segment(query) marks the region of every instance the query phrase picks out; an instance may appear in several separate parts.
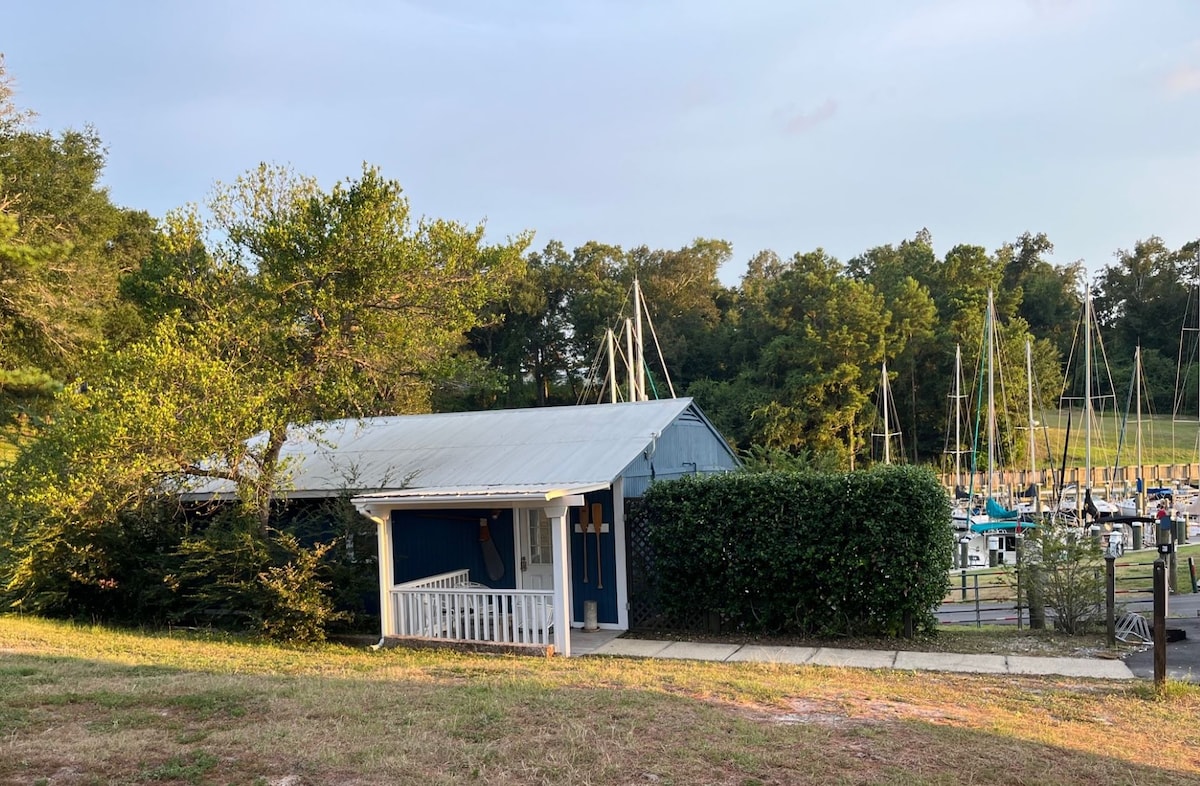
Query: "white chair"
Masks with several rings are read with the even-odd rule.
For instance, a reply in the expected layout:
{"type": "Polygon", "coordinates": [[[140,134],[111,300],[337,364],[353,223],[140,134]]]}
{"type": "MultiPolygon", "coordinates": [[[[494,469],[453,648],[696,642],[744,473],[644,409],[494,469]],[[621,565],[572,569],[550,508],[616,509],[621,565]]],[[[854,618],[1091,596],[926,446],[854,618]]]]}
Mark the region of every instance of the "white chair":
{"type": "MultiPolygon", "coordinates": [[[[455,622],[460,625],[459,634],[466,638],[486,640],[490,636],[494,621],[494,615],[492,607],[493,600],[491,596],[476,596],[472,593],[472,597],[460,596],[460,604],[455,622]]],[[[458,582],[455,586],[456,589],[491,589],[488,585],[478,582],[466,580],[458,582]]]]}
{"type": "Polygon", "coordinates": [[[527,608],[522,604],[517,604],[514,608],[514,620],[518,640],[524,642],[535,642],[541,639],[549,641],[554,623],[554,615],[553,604],[536,604],[531,608],[527,608]]]}

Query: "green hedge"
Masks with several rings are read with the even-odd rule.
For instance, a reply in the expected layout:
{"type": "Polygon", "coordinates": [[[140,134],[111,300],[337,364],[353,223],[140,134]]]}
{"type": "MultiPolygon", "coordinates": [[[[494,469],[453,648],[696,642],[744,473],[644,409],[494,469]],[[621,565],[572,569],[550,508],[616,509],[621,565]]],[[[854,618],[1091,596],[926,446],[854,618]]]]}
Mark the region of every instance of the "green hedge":
{"type": "Polygon", "coordinates": [[[936,624],[935,611],[946,590],[953,544],[948,496],[931,471],[916,467],[888,466],[853,473],[743,473],[692,477],[654,484],[644,498],[653,555],[652,577],[664,612],[681,619],[700,611],[718,614],[724,628],[746,632],[799,633],[822,635],[898,635],[906,630],[931,630],[936,624]]]}

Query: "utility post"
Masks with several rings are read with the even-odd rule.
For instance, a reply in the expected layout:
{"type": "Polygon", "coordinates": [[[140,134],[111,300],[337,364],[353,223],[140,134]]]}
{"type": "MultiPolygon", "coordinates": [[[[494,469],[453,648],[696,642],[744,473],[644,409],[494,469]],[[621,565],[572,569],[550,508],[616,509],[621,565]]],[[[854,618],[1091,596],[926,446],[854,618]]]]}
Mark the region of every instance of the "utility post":
{"type": "Polygon", "coordinates": [[[1106,639],[1108,648],[1113,649],[1116,645],[1115,614],[1115,561],[1123,549],[1123,540],[1116,538],[1112,538],[1104,556],[1106,563],[1106,639]]]}
{"type": "Polygon", "coordinates": [[[1166,564],[1162,556],[1169,548],[1171,544],[1159,544],[1160,556],[1153,564],[1153,645],[1154,679],[1156,691],[1163,689],[1166,677],[1166,623],[1167,605],[1166,564]]]}

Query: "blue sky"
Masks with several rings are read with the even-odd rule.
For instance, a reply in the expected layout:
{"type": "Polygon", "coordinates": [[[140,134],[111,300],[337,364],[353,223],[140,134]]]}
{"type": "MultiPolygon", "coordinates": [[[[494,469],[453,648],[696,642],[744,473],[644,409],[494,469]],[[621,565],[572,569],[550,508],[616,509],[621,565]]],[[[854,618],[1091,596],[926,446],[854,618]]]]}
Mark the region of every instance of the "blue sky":
{"type": "Polygon", "coordinates": [[[115,202],[159,215],[188,202],[203,202],[216,181],[229,181],[261,161],[286,164],[327,184],[358,174],[365,160],[404,185],[415,214],[486,223],[490,239],[534,229],[536,248],[555,238],[571,248],[588,240],[675,249],[700,236],[730,240],[736,257],[720,274],[727,285],[736,283],[753,253],[769,248],[784,256],[820,246],[844,261],[875,245],[899,242],[927,226],[939,254],[964,241],[994,248],[1026,231],[1047,232],[1059,263],[1082,260],[1094,271],[1112,262],[1113,253],[1155,233],[1174,248],[1200,234],[1200,4],[1189,0],[984,0],[818,3],[689,0],[514,2],[143,2],[18,3],[5,9],[0,41],[20,105],[39,112],[38,125],[53,130],[93,124],[109,149],[105,183],[115,202]]]}

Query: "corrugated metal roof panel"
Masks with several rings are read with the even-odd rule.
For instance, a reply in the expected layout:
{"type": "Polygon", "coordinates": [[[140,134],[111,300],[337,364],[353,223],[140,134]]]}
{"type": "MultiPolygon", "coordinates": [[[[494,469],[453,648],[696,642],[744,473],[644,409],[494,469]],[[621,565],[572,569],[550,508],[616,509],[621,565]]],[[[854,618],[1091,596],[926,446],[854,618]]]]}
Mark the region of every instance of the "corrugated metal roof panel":
{"type": "MultiPolygon", "coordinates": [[[[281,454],[291,473],[288,493],[306,497],[340,490],[541,486],[566,487],[611,482],[681,415],[692,410],[691,398],[644,402],[385,417],[332,421],[296,430],[281,454]]],[[[216,481],[195,490],[191,496],[207,496],[228,491],[228,486],[216,481]]]]}

